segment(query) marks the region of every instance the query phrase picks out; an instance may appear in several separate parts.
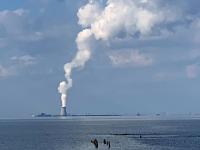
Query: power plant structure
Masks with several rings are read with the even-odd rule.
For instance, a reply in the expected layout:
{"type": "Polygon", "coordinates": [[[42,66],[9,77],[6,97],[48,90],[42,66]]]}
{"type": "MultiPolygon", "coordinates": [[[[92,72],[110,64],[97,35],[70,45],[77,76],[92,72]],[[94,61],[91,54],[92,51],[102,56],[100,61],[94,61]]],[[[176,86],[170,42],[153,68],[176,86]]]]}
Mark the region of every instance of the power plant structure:
{"type": "Polygon", "coordinates": [[[61,107],[61,109],[60,116],[67,116],[66,107],[61,107]]]}

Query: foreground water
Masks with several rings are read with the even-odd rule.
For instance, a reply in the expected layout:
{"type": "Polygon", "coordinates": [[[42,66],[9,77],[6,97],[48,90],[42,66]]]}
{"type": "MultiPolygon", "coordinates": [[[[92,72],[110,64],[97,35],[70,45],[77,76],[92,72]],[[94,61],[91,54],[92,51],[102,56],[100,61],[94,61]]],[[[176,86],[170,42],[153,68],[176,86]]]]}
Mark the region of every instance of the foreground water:
{"type": "Polygon", "coordinates": [[[146,120],[124,119],[115,119],[109,118],[105,119],[91,118],[90,119],[84,118],[80,118],[74,119],[71,118],[67,119],[47,119],[43,120],[39,119],[23,120],[0,120],[0,150],[91,150],[96,148],[89,142],[95,138],[99,141],[99,149],[102,150],[108,149],[105,145],[101,144],[105,138],[110,141],[112,150],[200,150],[200,120],[146,120]]]}

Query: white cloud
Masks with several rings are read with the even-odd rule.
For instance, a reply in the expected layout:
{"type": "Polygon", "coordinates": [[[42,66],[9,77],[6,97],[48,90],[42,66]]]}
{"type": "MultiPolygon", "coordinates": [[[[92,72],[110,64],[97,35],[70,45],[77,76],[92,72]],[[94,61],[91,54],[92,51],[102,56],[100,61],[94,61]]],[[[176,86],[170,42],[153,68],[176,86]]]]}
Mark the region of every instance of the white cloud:
{"type": "Polygon", "coordinates": [[[11,47],[15,42],[22,42],[37,41],[42,39],[43,37],[42,33],[37,31],[34,31],[31,27],[33,23],[33,19],[32,19],[28,10],[22,9],[17,9],[15,10],[6,10],[0,11],[0,48],[3,48],[7,46],[11,47]]]}
{"type": "Polygon", "coordinates": [[[15,56],[11,57],[11,60],[18,64],[19,65],[24,66],[28,66],[32,65],[37,64],[37,61],[35,57],[28,55],[24,55],[22,56],[15,56]]]}
{"type": "Polygon", "coordinates": [[[27,11],[23,9],[18,9],[14,10],[6,10],[0,11],[0,17],[2,22],[2,19],[9,19],[7,18],[6,17],[10,16],[10,17],[15,15],[16,16],[20,16],[24,15],[27,11]]]}
{"type": "Polygon", "coordinates": [[[13,13],[18,15],[19,16],[25,15],[24,14],[28,11],[26,11],[23,9],[16,9],[18,10],[14,10],[13,13]]]}
{"type": "Polygon", "coordinates": [[[112,64],[113,65],[117,67],[127,66],[142,67],[152,65],[153,61],[152,57],[149,56],[149,55],[141,53],[137,50],[123,50],[119,51],[116,51],[109,54],[109,58],[112,64]]]}
{"type": "Polygon", "coordinates": [[[192,64],[187,66],[186,67],[186,74],[189,79],[192,79],[197,78],[200,74],[200,66],[197,64],[192,64]]]}
{"type": "Polygon", "coordinates": [[[14,75],[14,73],[12,69],[7,67],[5,67],[1,65],[0,66],[0,77],[6,77],[14,75]]]}
{"type": "Polygon", "coordinates": [[[25,55],[21,56],[14,56],[10,58],[10,62],[6,65],[0,65],[0,77],[8,77],[17,75],[20,71],[22,68],[22,70],[27,67],[30,66],[37,64],[38,62],[36,58],[29,55],[25,55]]]}
{"type": "MultiPolygon", "coordinates": [[[[6,10],[0,11],[0,26],[1,30],[0,31],[4,33],[4,35],[7,39],[7,44],[8,44],[13,41],[12,40],[25,42],[30,41],[38,41],[44,39],[44,33],[41,31],[33,30],[32,27],[34,23],[34,20],[31,16],[28,10],[22,9],[17,9],[15,10],[6,10]]],[[[48,30],[48,33],[54,30],[50,30],[46,29],[48,30]]],[[[0,42],[1,44],[1,40],[0,42]]]]}
{"type": "Polygon", "coordinates": [[[25,18],[26,17],[28,13],[29,12],[23,9],[17,9],[15,10],[6,10],[0,11],[0,25],[4,28],[6,33],[10,35],[19,35],[24,29],[23,30],[25,18]]]}

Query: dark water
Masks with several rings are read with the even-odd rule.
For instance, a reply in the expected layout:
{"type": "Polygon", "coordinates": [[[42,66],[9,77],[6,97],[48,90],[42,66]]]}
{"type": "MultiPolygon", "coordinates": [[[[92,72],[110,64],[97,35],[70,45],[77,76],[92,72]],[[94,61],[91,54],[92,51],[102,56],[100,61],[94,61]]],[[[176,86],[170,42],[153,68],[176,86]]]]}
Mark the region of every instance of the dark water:
{"type": "Polygon", "coordinates": [[[100,143],[98,148],[104,150],[108,148],[101,143],[104,138],[111,141],[111,150],[118,150],[200,150],[200,120],[138,120],[100,119],[70,119],[64,120],[60,119],[52,120],[0,120],[0,150],[90,150],[95,149],[93,145],[90,142],[91,139],[97,138],[100,143]]]}

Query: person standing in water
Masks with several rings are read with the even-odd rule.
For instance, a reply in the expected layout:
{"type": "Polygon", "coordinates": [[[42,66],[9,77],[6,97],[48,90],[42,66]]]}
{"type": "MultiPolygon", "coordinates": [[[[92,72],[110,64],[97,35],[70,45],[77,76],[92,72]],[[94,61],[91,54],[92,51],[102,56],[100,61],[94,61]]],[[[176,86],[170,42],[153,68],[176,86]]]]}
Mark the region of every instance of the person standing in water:
{"type": "Polygon", "coordinates": [[[92,142],[97,150],[98,148],[98,140],[96,139],[92,140],[91,139],[91,144],[92,142]]]}

